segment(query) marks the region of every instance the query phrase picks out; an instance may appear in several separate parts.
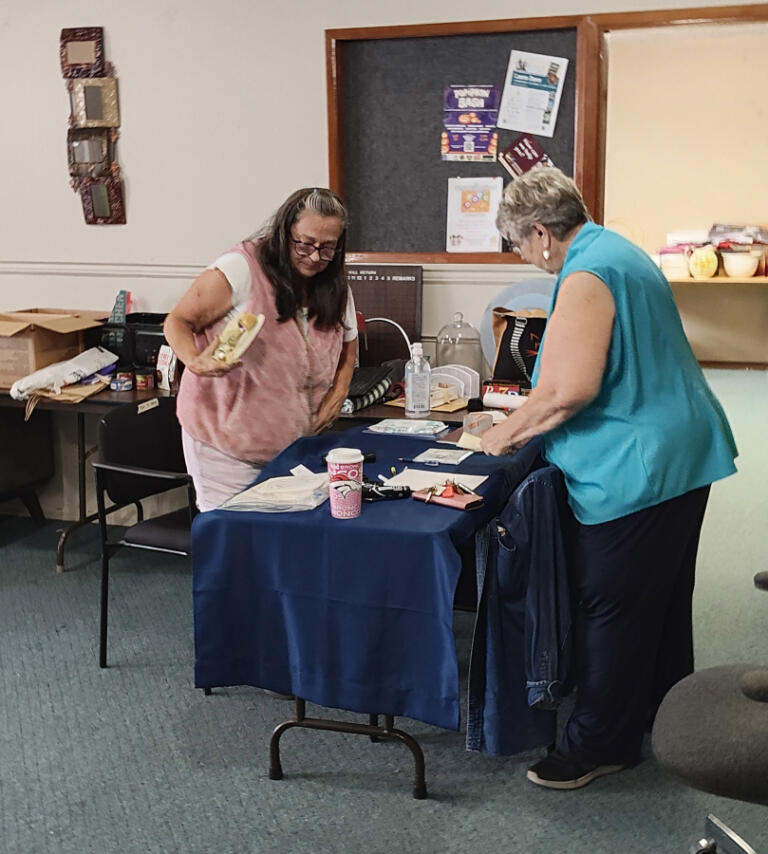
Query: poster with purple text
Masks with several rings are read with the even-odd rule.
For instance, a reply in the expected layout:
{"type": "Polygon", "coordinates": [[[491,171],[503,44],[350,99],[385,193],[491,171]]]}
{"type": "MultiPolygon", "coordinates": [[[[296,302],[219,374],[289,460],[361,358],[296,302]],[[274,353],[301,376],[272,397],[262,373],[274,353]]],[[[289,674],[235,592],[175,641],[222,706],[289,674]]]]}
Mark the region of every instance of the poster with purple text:
{"type": "Polygon", "coordinates": [[[441,137],[441,159],[447,161],[459,161],[492,162],[496,159],[498,147],[498,135],[496,129],[499,104],[499,88],[494,85],[467,85],[454,84],[446,86],[443,95],[443,129],[441,137]]]}

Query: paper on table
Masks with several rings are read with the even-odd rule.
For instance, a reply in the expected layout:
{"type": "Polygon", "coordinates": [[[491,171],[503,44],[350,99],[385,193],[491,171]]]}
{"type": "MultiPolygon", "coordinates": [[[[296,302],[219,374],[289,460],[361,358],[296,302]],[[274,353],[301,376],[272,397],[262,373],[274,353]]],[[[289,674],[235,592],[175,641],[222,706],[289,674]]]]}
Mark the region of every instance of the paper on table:
{"type": "Polygon", "coordinates": [[[457,465],[472,454],[472,450],[460,450],[436,447],[420,453],[413,458],[413,462],[418,463],[428,463],[432,462],[447,465],[457,465]]]}
{"type": "Polygon", "coordinates": [[[328,472],[312,473],[300,472],[289,476],[275,477],[254,485],[233,496],[222,504],[220,509],[235,511],[288,512],[313,509],[328,499],[328,472]]]}
{"type": "MultiPolygon", "coordinates": [[[[421,490],[442,484],[447,480],[453,480],[454,477],[447,473],[417,469],[413,469],[406,467],[403,471],[389,478],[385,482],[389,485],[408,485],[412,490],[421,490]]],[[[487,479],[487,476],[456,473],[455,479],[462,485],[474,490],[487,479]]]]}

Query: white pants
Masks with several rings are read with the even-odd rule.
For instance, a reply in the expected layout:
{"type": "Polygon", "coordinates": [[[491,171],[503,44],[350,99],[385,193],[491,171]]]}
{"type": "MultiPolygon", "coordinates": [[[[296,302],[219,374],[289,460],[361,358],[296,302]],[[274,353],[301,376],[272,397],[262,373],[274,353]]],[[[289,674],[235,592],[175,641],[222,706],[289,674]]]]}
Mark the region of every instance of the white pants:
{"type": "Polygon", "coordinates": [[[192,477],[196,493],[196,502],[199,509],[205,511],[217,508],[225,501],[252,484],[262,470],[253,464],[233,458],[210,446],[195,439],[182,429],[183,450],[188,472],[192,477]]]}

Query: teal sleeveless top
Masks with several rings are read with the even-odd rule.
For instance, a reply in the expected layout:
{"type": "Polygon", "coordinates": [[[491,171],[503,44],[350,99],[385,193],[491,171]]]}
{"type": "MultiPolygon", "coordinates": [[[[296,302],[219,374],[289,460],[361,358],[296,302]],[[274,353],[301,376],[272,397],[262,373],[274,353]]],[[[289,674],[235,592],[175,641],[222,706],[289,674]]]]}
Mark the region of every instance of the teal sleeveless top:
{"type": "MultiPolygon", "coordinates": [[[[550,310],[554,309],[562,281],[572,272],[588,272],[600,278],[610,290],[615,304],[615,320],[600,392],[584,409],[543,437],[545,458],[564,472],[571,507],[578,520],[586,525],[606,522],[659,503],[732,474],[737,450],[725,413],[707,383],[688,342],[667,280],[642,249],[614,232],[590,222],[580,229],[570,246],[554,289],[550,310]]],[[[537,382],[540,359],[546,345],[546,331],[532,377],[537,382]]]]}

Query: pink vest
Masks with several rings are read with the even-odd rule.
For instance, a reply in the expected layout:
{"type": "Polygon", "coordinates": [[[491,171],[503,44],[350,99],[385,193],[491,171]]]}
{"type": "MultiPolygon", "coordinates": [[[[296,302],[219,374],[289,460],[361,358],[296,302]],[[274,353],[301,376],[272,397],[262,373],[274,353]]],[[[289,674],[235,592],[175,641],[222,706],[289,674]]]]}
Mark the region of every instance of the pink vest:
{"type": "MultiPolygon", "coordinates": [[[[306,339],[296,320],[278,323],[273,287],[260,267],[253,243],[243,243],[229,250],[244,255],[251,270],[251,297],[244,310],[265,315],[265,322],[255,341],[242,357],[242,365],[219,377],[201,377],[187,370],[183,372],[177,402],[177,412],[180,423],[189,435],[235,458],[263,466],[298,437],[311,433],[312,414],[316,413],[333,380],[341,353],[343,329],[340,324],[332,330],[318,330],[311,319],[306,339]]],[[[200,351],[217,335],[226,323],[225,317],[195,335],[196,345],[200,351]]]]}

